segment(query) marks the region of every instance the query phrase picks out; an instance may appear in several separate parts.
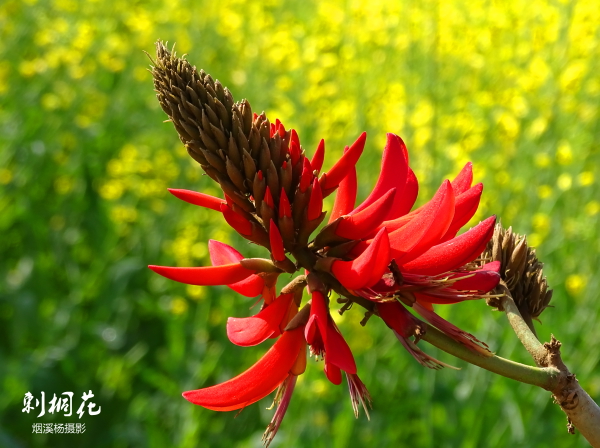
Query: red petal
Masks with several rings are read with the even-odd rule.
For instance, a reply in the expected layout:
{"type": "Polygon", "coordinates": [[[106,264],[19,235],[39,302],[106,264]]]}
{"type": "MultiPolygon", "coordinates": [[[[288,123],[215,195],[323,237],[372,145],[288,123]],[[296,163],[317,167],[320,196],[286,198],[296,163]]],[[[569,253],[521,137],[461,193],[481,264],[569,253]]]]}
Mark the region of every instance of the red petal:
{"type": "Polygon", "coordinates": [[[406,184],[404,188],[403,193],[397,196],[401,199],[400,203],[395,204],[396,209],[394,211],[396,216],[402,216],[408,213],[413,207],[418,195],[418,191],[419,187],[417,178],[412,169],[409,168],[407,178],[406,184]]]}
{"type": "Polygon", "coordinates": [[[402,194],[397,194],[396,198],[400,197],[403,201],[399,204],[395,206],[399,207],[395,211],[395,213],[398,217],[391,220],[384,221],[380,226],[380,228],[387,227],[389,234],[407,224],[420,212],[420,208],[410,213],[409,213],[418,195],[418,181],[413,171],[409,168],[407,181],[402,194]]]}
{"type": "Polygon", "coordinates": [[[335,234],[345,238],[358,240],[372,234],[376,228],[380,225],[392,206],[396,193],[396,188],[392,188],[367,207],[358,213],[346,216],[339,222],[335,230],[335,234]]]}
{"type": "Polygon", "coordinates": [[[477,210],[483,189],[483,184],[479,183],[456,197],[455,206],[455,211],[453,219],[446,233],[439,242],[446,241],[456,236],[457,232],[471,219],[477,210]]]}
{"type": "Polygon", "coordinates": [[[208,195],[202,193],[189,190],[181,189],[168,189],[169,192],[178,198],[182,200],[191,204],[215,210],[220,211],[220,205],[226,202],[222,199],[208,195]]]}
{"type": "Polygon", "coordinates": [[[300,179],[300,183],[299,188],[301,192],[305,192],[312,182],[314,177],[313,170],[310,162],[306,156],[303,160],[303,167],[300,179]]]}
{"type": "Polygon", "coordinates": [[[418,320],[397,301],[390,302],[378,303],[376,304],[380,317],[383,319],[387,326],[395,331],[404,338],[411,336],[415,324],[418,320]]]}
{"type": "Polygon", "coordinates": [[[290,147],[290,153],[292,164],[292,166],[295,166],[297,162],[300,157],[300,144],[297,132],[293,129],[291,130],[290,147]]]}
{"type": "Polygon", "coordinates": [[[473,178],[472,163],[468,162],[461,171],[452,182],[452,186],[456,195],[458,195],[468,190],[471,186],[473,178]]]}
{"type": "Polygon", "coordinates": [[[244,318],[236,318],[230,317],[227,322],[227,334],[230,341],[239,346],[253,346],[258,344],[269,338],[280,334],[280,323],[288,311],[294,294],[283,294],[262,310],[255,316],[244,318]]]}
{"type": "Polygon", "coordinates": [[[212,285],[226,285],[238,282],[252,275],[255,271],[247,269],[238,263],[219,266],[201,267],[171,267],[150,265],[148,267],[157,273],[169,279],[188,284],[205,286],[212,285]]]}
{"type": "Polygon", "coordinates": [[[241,253],[234,248],[224,243],[212,239],[208,241],[208,248],[211,262],[214,266],[218,266],[222,265],[235,263],[245,258],[241,253]]]}
{"type": "Polygon", "coordinates": [[[331,270],[334,276],[348,289],[359,289],[373,285],[380,279],[391,259],[390,256],[389,239],[385,228],[380,230],[369,247],[359,256],[355,259],[350,261],[345,261],[337,260],[333,262],[331,270]]]}
{"type": "Polygon", "coordinates": [[[325,152],[325,143],[323,139],[321,139],[315,152],[315,153],[310,161],[310,165],[312,166],[313,170],[320,172],[323,164],[325,152]]]}
{"type": "Polygon", "coordinates": [[[499,273],[500,271],[501,266],[501,262],[499,261],[495,261],[493,262],[487,263],[481,267],[482,270],[491,271],[499,273]]]}
{"type": "MultiPolygon", "coordinates": [[[[456,281],[450,288],[458,290],[475,290],[485,294],[496,287],[500,280],[500,273],[492,271],[481,270],[471,273],[471,277],[456,281]]],[[[468,275],[468,273],[464,274],[457,274],[458,277],[468,275]]]]}
{"type": "Polygon", "coordinates": [[[313,181],[313,186],[311,195],[309,200],[307,216],[309,222],[320,217],[322,213],[323,203],[323,197],[320,185],[316,177],[313,181]]]}
{"type": "Polygon", "coordinates": [[[274,208],[274,201],[269,187],[267,185],[265,192],[264,200],[267,205],[272,209],[274,208]]]}
{"type": "Polygon", "coordinates": [[[290,203],[286,193],[285,192],[284,188],[282,188],[281,191],[280,195],[279,214],[279,218],[287,217],[291,217],[292,212],[290,203]]]}
{"type": "Polygon", "coordinates": [[[311,327],[310,329],[308,323],[305,331],[305,337],[308,344],[311,345],[314,341],[316,330],[318,330],[323,341],[325,341],[327,336],[327,319],[329,318],[329,314],[324,296],[320,291],[315,291],[311,294],[312,298],[309,323],[312,321],[311,327]],[[316,327],[314,326],[314,322],[316,322],[316,327]]]}
{"type": "Polygon", "coordinates": [[[341,371],[339,367],[334,364],[327,362],[327,358],[325,361],[324,371],[327,377],[332,384],[336,385],[340,385],[342,381],[341,371]]]}
{"type": "Polygon", "coordinates": [[[270,226],[269,235],[270,239],[271,253],[275,260],[279,261],[283,261],[285,259],[285,255],[284,244],[279,230],[275,224],[273,220],[270,220],[270,226]]]}
{"type": "Polygon", "coordinates": [[[354,214],[363,210],[376,201],[394,187],[398,193],[394,199],[393,205],[389,206],[384,219],[389,220],[395,218],[400,215],[396,213],[406,207],[402,204],[405,200],[404,193],[404,189],[407,181],[408,171],[408,157],[406,148],[404,143],[400,137],[392,133],[388,133],[386,146],[383,153],[381,165],[381,171],[376,184],[371,193],[363,203],[353,210],[351,214],[354,214]]]}
{"type": "Polygon", "coordinates": [[[471,261],[481,254],[493,234],[495,222],[495,216],[491,216],[463,234],[450,240],[433,247],[419,257],[408,263],[402,266],[402,271],[409,273],[431,275],[437,275],[458,268],[471,261]]]}
{"type": "Polygon", "coordinates": [[[247,236],[252,235],[252,223],[243,216],[235,212],[226,204],[221,204],[220,209],[227,223],[235,230],[242,235],[247,236]]]}
{"type": "Polygon", "coordinates": [[[329,224],[341,216],[348,214],[353,210],[355,205],[357,192],[357,180],[356,169],[354,166],[348,175],[340,182],[339,186],[329,220],[329,224]]]}
{"type": "MultiPolygon", "coordinates": [[[[244,258],[243,255],[234,248],[228,245],[215,240],[209,240],[208,245],[212,266],[218,266],[235,263],[244,258]]],[[[254,274],[239,282],[226,285],[238,293],[239,293],[247,297],[256,297],[262,293],[264,285],[264,280],[260,277],[254,274]]]]}
{"type": "Polygon", "coordinates": [[[184,398],[193,403],[212,410],[225,411],[240,409],[265,397],[284,381],[293,365],[303,344],[302,328],[284,333],[264,356],[256,363],[246,371],[234,378],[218,385],[202,389],[189,391],[183,393],[184,398]]]}
{"type": "Polygon", "coordinates": [[[390,234],[391,256],[400,264],[405,263],[417,257],[429,249],[433,244],[437,243],[447,230],[452,220],[454,212],[454,196],[450,182],[446,180],[442,184],[436,194],[408,224],[390,234]]]}
{"type": "Polygon", "coordinates": [[[351,168],[355,166],[364,148],[366,140],[366,134],[364,131],[359,137],[342,156],[327,173],[325,180],[324,190],[327,191],[335,189],[343,179],[350,172],[351,168]]]}
{"type": "Polygon", "coordinates": [[[327,336],[325,346],[327,364],[328,362],[338,367],[348,373],[352,374],[356,374],[356,364],[350,348],[336,326],[330,316],[329,318],[327,328],[327,336]]]}

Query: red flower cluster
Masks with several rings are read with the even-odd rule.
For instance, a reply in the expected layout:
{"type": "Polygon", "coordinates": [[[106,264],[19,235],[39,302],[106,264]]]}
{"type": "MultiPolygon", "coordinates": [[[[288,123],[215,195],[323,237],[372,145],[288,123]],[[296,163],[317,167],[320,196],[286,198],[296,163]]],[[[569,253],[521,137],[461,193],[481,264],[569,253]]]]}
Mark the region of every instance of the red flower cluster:
{"type": "MultiPolygon", "coordinates": [[[[499,262],[479,267],[474,263],[493,234],[495,218],[490,217],[458,237],[456,232],[472,218],[477,209],[482,191],[482,184],[472,185],[472,168],[469,162],[452,182],[446,180],[428,203],[412,211],[418,190],[417,180],[410,167],[406,147],[398,135],[388,134],[379,178],[370,195],[360,205],[355,206],[357,189],[356,164],[365,146],[366,134],[362,134],[345,152],[330,170],[320,175],[324,158],[324,141],[320,143],[311,160],[305,158],[296,131],[287,131],[278,120],[270,126],[270,137],[284,139],[282,163],[278,166],[280,183],[277,191],[270,191],[269,178],[259,169],[251,176],[254,186],[246,196],[257,212],[251,215],[233,195],[238,193],[224,190],[224,199],[186,190],[169,190],[184,201],[221,212],[226,222],[242,236],[269,249],[271,259],[246,259],[234,248],[216,241],[208,242],[213,267],[176,267],[148,266],[154,271],[170,279],[193,285],[226,285],[246,297],[261,296],[264,302],[259,314],[245,318],[229,318],[226,331],[230,341],[239,346],[252,346],[274,337],[276,342],[258,362],[238,376],[222,384],[183,393],[186,400],[212,410],[227,411],[240,409],[261,399],[278,388],[275,400],[278,406],[264,439],[267,446],[274,436],[288,407],[297,378],[306,368],[307,344],[311,353],[324,360],[324,373],[333,384],[341,384],[343,371],[347,379],[355,415],[360,404],[366,409],[372,399],[357,374],[357,368],[352,352],[331,316],[329,297],[333,290],[346,302],[341,312],[354,302],[365,306],[371,314],[379,315],[410,353],[424,366],[441,369],[443,364],[420,350],[415,343],[426,328],[405,306],[411,307],[432,325],[483,356],[491,355],[484,344],[440,317],[434,310],[434,304],[448,304],[484,297],[499,281],[499,262]],[[338,190],[328,223],[312,240],[311,235],[324,219],[323,198],[338,190]],[[278,294],[275,290],[277,278],[282,272],[295,272],[303,267],[306,271],[278,294]],[[311,297],[301,309],[304,286],[311,297]]],[[[255,115],[253,119],[260,124],[264,117],[255,115]]],[[[240,183],[245,189],[249,180],[240,183]]]]}

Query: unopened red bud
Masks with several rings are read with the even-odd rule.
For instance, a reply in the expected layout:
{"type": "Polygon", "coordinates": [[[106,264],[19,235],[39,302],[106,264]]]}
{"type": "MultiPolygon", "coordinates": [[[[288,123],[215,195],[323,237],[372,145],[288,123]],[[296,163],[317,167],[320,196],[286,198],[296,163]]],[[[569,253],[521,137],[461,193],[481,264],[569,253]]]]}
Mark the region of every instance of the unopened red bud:
{"type": "Polygon", "coordinates": [[[269,235],[270,239],[271,253],[275,261],[283,261],[285,258],[284,242],[283,241],[281,235],[277,226],[273,220],[270,220],[269,227],[269,235]]]}
{"type": "Polygon", "coordinates": [[[284,161],[280,170],[280,177],[279,175],[281,186],[281,191],[285,192],[286,194],[290,194],[292,185],[293,177],[292,165],[287,161],[288,160],[284,161]]]}
{"type": "Polygon", "coordinates": [[[322,212],[323,202],[323,197],[322,193],[321,188],[317,179],[314,179],[312,187],[312,191],[309,202],[308,207],[307,215],[308,221],[312,221],[316,219],[320,216],[322,212]]]}
{"type": "Polygon", "coordinates": [[[366,134],[364,131],[358,138],[327,173],[326,181],[323,187],[324,193],[325,196],[333,192],[344,178],[356,164],[364,148],[366,140],[366,134]]]}
{"type": "Polygon", "coordinates": [[[396,191],[396,188],[391,188],[385,194],[358,213],[351,215],[347,215],[342,217],[335,231],[336,235],[351,240],[356,240],[370,236],[374,233],[376,228],[382,223],[388,213],[391,206],[393,204],[396,191]]]}
{"type": "Polygon", "coordinates": [[[316,150],[314,155],[310,162],[312,168],[318,172],[322,169],[323,161],[324,161],[325,149],[325,144],[324,139],[321,139],[316,150]]]}
{"type": "Polygon", "coordinates": [[[292,212],[290,204],[286,193],[282,187],[280,198],[279,207],[279,218],[286,217],[291,217],[292,212]]]}
{"type": "Polygon", "coordinates": [[[301,192],[305,192],[312,182],[314,177],[313,172],[313,168],[310,161],[305,157],[303,161],[303,167],[300,179],[300,183],[299,187],[301,192]]]}
{"type": "Polygon", "coordinates": [[[267,186],[265,191],[264,200],[263,198],[264,201],[269,207],[274,208],[274,202],[273,198],[271,194],[270,188],[267,186]]]}

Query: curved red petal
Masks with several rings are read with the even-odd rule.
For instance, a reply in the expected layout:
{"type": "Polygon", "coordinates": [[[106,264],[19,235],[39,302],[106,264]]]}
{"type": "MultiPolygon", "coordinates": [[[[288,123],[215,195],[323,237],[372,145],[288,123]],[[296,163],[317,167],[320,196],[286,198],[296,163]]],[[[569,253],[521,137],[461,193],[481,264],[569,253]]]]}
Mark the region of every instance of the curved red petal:
{"type": "Polygon", "coordinates": [[[411,336],[415,324],[418,320],[397,301],[390,302],[378,303],[376,304],[379,315],[384,321],[388,327],[395,331],[404,338],[411,336]]]}
{"type": "Polygon", "coordinates": [[[238,282],[226,285],[230,288],[240,294],[246,297],[255,297],[263,293],[264,285],[264,280],[260,277],[253,274],[246,279],[238,282]]]}
{"type": "Polygon", "coordinates": [[[386,192],[376,200],[356,214],[352,214],[349,216],[344,216],[335,229],[335,234],[344,238],[358,240],[372,234],[376,228],[380,225],[388,214],[396,195],[396,188],[392,188],[386,192]]]}
{"type": "Polygon", "coordinates": [[[313,186],[311,194],[309,201],[307,215],[308,221],[312,221],[320,217],[322,213],[323,203],[323,196],[321,188],[317,178],[313,179],[313,186]]]}
{"type": "Polygon", "coordinates": [[[269,186],[267,186],[265,190],[265,194],[263,199],[266,204],[271,208],[273,209],[274,207],[274,202],[269,186]]]}
{"type": "Polygon", "coordinates": [[[427,251],[432,245],[437,243],[447,230],[453,218],[455,201],[453,191],[450,182],[446,180],[442,184],[435,195],[408,224],[390,234],[391,255],[400,265],[417,257],[427,251]]]}
{"type": "Polygon", "coordinates": [[[258,344],[269,338],[280,334],[280,324],[289,309],[291,302],[293,298],[293,294],[283,294],[262,310],[255,316],[244,318],[236,318],[230,317],[227,322],[227,334],[230,341],[239,346],[253,346],[258,344]]]}
{"type": "MultiPolygon", "coordinates": [[[[209,240],[208,246],[211,262],[214,266],[218,266],[235,263],[244,258],[242,254],[234,248],[221,242],[214,240],[209,240]]],[[[240,294],[249,297],[256,297],[262,293],[264,285],[264,280],[260,277],[254,274],[243,280],[227,285],[229,287],[240,294]]]]}
{"type": "Polygon", "coordinates": [[[278,228],[274,221],[270,219],[270,227],[269,234],[271,250],[271,253],[274,259],[278,261],[282,261],[286,258],[285,255],[284,243],[278,228]]]}
{"type": "Polygon", "coordinates": [[[327,191],[335,189],[343,179],[350,172],[351,168],[355,166],[364,148],[366,140],[366,134],[364,131],[359,137],[342,156],[327,173],[325,180],[324,190],[327,191]]]}
{"type": "Polygon", "coordinates": [[[305,192],[312,182],[314,177],[313,171],[314,171],[309,160],[305,157],[303,160],[303,165],[302,172],[300,178],[299,188],[301,192],[305,192]]]}
{"type": "MultiPolygon", "coordinates": [[[[449,287],[458,290],[467,290],[478,291],[481,293],[486,293],[495,288],[499,282],[501,277],[498,272],[483,270],[471,272],[472,276],[455,282],[449,287]]],[[[458,277],[466,275],[464,274],[457,274],[458,277]]]]}
{"type": "Polygon", "coordinates": [[[311,167],[319,173],[322,168],[325,152],[325,144],[324,139],[321,139],[315,152],[310,162],[311,167]]]}
{"type": "Polygon", "coordinates": [[[340,182],[339,186],[329,220],[329,224],[341,216],[348,214],[354,209],[357,193],[357,178],[356,169],[354,166],[345,178],[340,182]]]}
{"type": "Polygon", "coordinates": [[[397,196],[400,198],[400,202],[394,204],[394,215],[397,217],[402,216],[410,212],[416,200],[418,195],[419,187],[417,178],[412,169],[409,168],[406,183],[402,194],[397,196]]]}
{"type": "Polygon", "coordinates": [[[239,233],[244,236],[248,236],[252,235],[252,223],[243,216],[235,212],[225,203],[220,205],[220,209],[227,223],[235,230],[239,233]]]}
{"type": "Polygon", "coordinates": [[[341,371],[339,367],[334,364],[327,362],[327,358],[325,361],[324,371],[328,379],[332,384],[336,385],[340,385],[342,381],[341,371]]]}
{"type": "Polygon", "coordinates": [[[298,328],[284,333],[261,359],[246,371],[232,379],[218,385],[202,389],[189,391],[183,393],[184,398],[193,403],[212,410],[225,411],[240,409],[265,397],[284,381],[293,365],[303,344],[302,328],[298,328]]]}
{"type": "Polygon", "coordinates": [[[381,277],[390,261],[389,239],[385,228],[380,230],[367,249],[355,259],[350,261],[337,260],[333,262],[331,269],[332,273],[340,282],[345,287],[349,289],[359,289],[370,286],[378,281],[381,277]]]}
{"type": "Polygon", "coordinates": [[[458,195],[468,190],[471,186],[473,180],[472,163],[468,162],[452,182],[452,186],[454,190],[456,195],[458,195]]]}
{"type": "Polygon", "coordinates": [[[493,261],[495,262],[486,263],[486,264],[482,266],[481,270],[497,272],[498,274],[500,271],[501,265],[501,261],[493,261]]]}
{"type": "Polygon", "coordinates": [[[242,254],[233,247],[219,241],[210,239],[208,242],[208,248],[211,262],[214,266],[218,266],[222,265],[235,263],[245,258],[242,254]]]}
{"type": "MultiPolygon", "coordinates": [[[[329,317],[329,313],[325,299],[323,295],[320,291],[314,291],[311,295],[312,300],[311,304],[310,317],[316,320],[317,328],[324,342],[326,341],[327,335],[327,322],[329,317]]],[[[305,336],[307,335],[305,332],[305,336]]],[[[308,342],[308,336],[307,339],[308,342]]]]}
{"type": "Polygon", "coordinates": [[[341,334],[339,330],[331,318],[329,318],[327,328],[327,336],[325,346],[325,355],[327,362],[332,364],[338,367],[345,372],[352,374],[356,374],[356,364],[350,348],[341,334]]]}
{"type": "Polygon", "coordinates": [[[453,219],[445,235],[441,238],[440,242],[443,242],[455,237],[458,232],[474,215],[478,208],[483,188],[483,184],[479,183],[456,197],[455,204],[455,211],[453,219]]]}
{"type": "Polygon", "coordinates": [[[149,268],[155,272],[165,277],[185,284],[205,286],[214,285],[226,285],[238,282],[252,275],[255,271],[247,269],[238,263],[219,266],[201,267],[171,267],[150,265],[149,268]]]}
{"type": "Polygon", "coordinates": [[[387,133],[387,142],[382,156],[381,169],[379,177],[372,191],[362,204],[353,210],[351,214],[357,213],[371,205],[387,192],[391,189],[395,188],[398,193],[395,197],[393,204],[387,209],[385,219],[389,220],[399,216],[396,212],[404,209],[404,191],[407,181],[409,167],[406,146],[400,137],[391,133],[387,133]]]}
{"type": "Polygon", "coordinates": [[[298,135],[295,129],[291,129],[290,146],[290,154],[291,158],[292,166],[295,166],[300,157],[300,144],[299,140],[298,135]]]}
{"type": "Polygon", "coordinates": [[[292,216],[292,211],[290,203],[284,188],[282,187],[280,194],[279,213],[279,218],[290,217],[292,216]]]}
{"type": "Polygon", "coordinates": [[[473,260],[481,254],[493,234],[495,222],[495,215],[483,221],[468,231],[450,240],[435,246],[430,249],[422,255],[408,263],[405,264],[401,267],[403,272],[428,275],[435,275],[456,269],[473,260]]]}
{"type": "Polygon", "coordinates": [[[191,204],[215,210],[216,211],[220,211],[220,205],[226,202],[222,199],[202,193],[189,190],[181,189],[168,189],[168,191],[176,197],[182,200],[191,204]]]}
{"type": "Polygon", "coordinates": [[[369,287],[374,285],[380,281],[391,261],[389,236],[385,228],[380,230],[373,241],[374,243],[378,236],[380,237],[379,245],[376,249],[376,254],[371,267],[371,275],[369,281],[366,286],[369,287]]]}

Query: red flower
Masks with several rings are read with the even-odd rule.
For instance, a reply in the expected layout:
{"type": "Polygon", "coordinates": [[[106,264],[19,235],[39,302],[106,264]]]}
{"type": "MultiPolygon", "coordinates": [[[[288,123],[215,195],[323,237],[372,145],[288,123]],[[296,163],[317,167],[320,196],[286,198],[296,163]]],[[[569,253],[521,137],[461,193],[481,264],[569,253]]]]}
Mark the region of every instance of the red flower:
{"type": "Polygon", "coordinates": [[[190,154],[222,189],[224,199],[186,190],[171,189],[171,193],[187,202],[221,212],[226,222],[244,238],[267,249],[271,258],[245,259],[236,249],[216,241],[208,241],[212,266],[187,268],[150,266],[155,272],[173,280],[196,285],[225,285],[247,297],[261,296],[264,301],[256,316],[228,319],[227,334],[232,343],[248,347],[276,337],[275,343],[259,361],[243,373],[223,384],[183,393],[186,399],[209,409],[223,411],[242,409],[278,389],[275,400],[278,407],[263,439],[267,446],[273,439],[289,405],[297,377],[305,371],[306,348],[323,361],[326,377],[338,386],[345,372],[355,415],[360,404],[366,409],[372,399],[357,373],[357,366],[351,350],[331,316],[329,296],[335,291],[346,303],[341,312],[356,302],[368,309],[367,315],[378,314],[416,360],[427,367],[438,369],[445,365],[420,350],[416,345],[427,326],[404,307],[409,305],[428,322],[482,356],[491,354],[483,343],[435,314],[433,306],[486,297],[499,281],[498,264],[493,263],[479,267],[475,262],[492,236],[495,218],[491,216],[460,236],[455,235],[476,213],[482,192],[482,184],[473,185],[472,167],[469,162],[452,182],[445,180],[428,203],[412,211],[418,192],[418,182],[409,165],[408,150],[400,137],[388,133],[379,177],[370,195],[355,207],[357,191],[356,164],[367,142],[363,132],[328,171],[323,171],[325,144],[322,139],[310,161],[295,130],[287,130],[279,120],[271,124],[264,114],[253,114],[247,100],[236,104],[227,88],[159,46],[157,66],[153,68],[157,96],[190,154]],[[315,235],[311,236],[324,220],[323,199],[338,189],[328,224],[315,235]],[[277,295],[275,287],[279,275],[304,269],[307,275],[297,277],[277,295]],[[310,299],[301,309],[303,288],[308,285],[310,299]]]}
{"type": "Polygon", "coordinates": [[[271,348],[260,360],[247,370],[233,379],[212,387],[184,392],[183,396],[189,401],[211,410],[226,411],[241,409],[265,397],[282,384],[289,375],[304,345],[301,328],[283,334],[271,348]]]}

